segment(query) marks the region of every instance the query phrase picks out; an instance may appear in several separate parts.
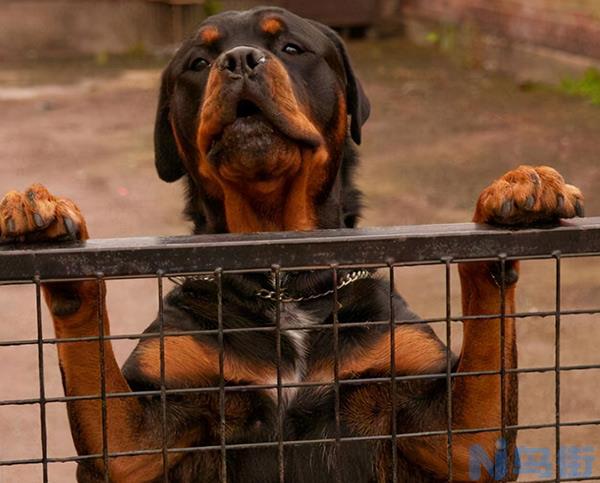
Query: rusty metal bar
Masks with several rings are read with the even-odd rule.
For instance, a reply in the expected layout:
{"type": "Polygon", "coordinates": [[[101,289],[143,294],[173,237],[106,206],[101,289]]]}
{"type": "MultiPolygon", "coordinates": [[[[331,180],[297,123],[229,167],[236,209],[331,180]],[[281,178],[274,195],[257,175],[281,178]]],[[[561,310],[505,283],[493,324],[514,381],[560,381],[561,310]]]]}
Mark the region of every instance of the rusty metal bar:
{"type": "Polygon", "coordinates": [[[164,286],[163,281],[164,273],[160,270],[157,274],[158,292],[159,329],[160,385],[161,417],[161,432],[163,475],[163,483],[169,483],[168,443],[167,426],[167,415],[166,378],[165,355],[164,318],[164,286]]]}
{"type": "Polygon", "coordinates": [[[545,256],[559,250],[564,254],[600,255],[600,218],[589,218],[563,222],[560,227],[549,229],[528,229],[516,231],[472,224],[431,225],[355,230],[327,230],[303,233],[293,232],[245,235],[209,235],[192,237],[109,239],[62,245],[14,246],[0,246],[0,280],[4,282],[30,282],[33,273],[41,273],[42,281],[93,278],[97,272],[102,272],[105,278],[154,276],[159,269],[168,274],[212,272],[218,267],[228,270],[266,270],[274,264],[289,270],[307,268],[329,268],[333,262],[341,267],[348,265],[359,266],[386,265],[386,261],[394,263],[415,263],[436,262],[450,255],[455,261],[488,258],[504,252],[509,258],[545,256]]]}
{"type": "Polygon", "coordinates": [[[40,279],[37,273],[34,278],[35,288],[36,310],[36,319],[38,347],[38,370],[39,386],[40,422],[41,428],[40,432],[42,456],[42,479],[43,483],[48,483],[48,465],[47,460],[48,456],[47,439],[46,397],[45,390],[44,350],[43,343],[43,330],[42,317],[41,288],[40,279]]]}
{"type": "Polygon", "coordinates": [[[561,369],[560,365],[561,357],[561,283],[562,274],[561,253],[558,251],[553,254],[556,261],[555,266],[556,273],[555,288],[555,309],[556,309],[554,330],[555,334],[555,342],[554,346],[555,352],[555,441],[555,481],[560,482],[562,476],[561,471],[560,451],[561,437],[560,427],[561,419],[560,411],[561,409],[561,403],[560,399],[561,395],[561,369]]]}
{"type": "Polygon", "coordinates": [[[332,308],[333,324],[333,347],[334,367],[334,408],[335,430],[335,458],[336,462],[335,467],[335,483],[342,483],[341,468],[341,417],[340,413],[341,409],[340,402],[339,365],[340,361],[339,356],[339,324],[338,313],[339,309],[338,294],[338,274],[337,265],[331,266],[332,274],[333,306],[332,308]]]}
{"type": "Polygon", "coordinates": [[[397,392],[396,354],[396,321],[394,300],[395,288],[395,280],[394,265],[390,263],[389,266],[389,312],[390,350],[390,373],[391,381],[390,388],[392,396],[391,399],[392,414],[391,418],[392,470],[392,481],[397,481],[398,466],[397,429],[397,420],[395,415],[397,414],[397,400],[396,396],[397,392]]]}
{"type": "Polygon", "coordinates": [[[447,415],[447,452],[448,464],[447,479],[448,483],[453,482],[453,431],[452,433],[453,419],[452,390],[452,353],[451,349],[452,341],[452,328],[451,281],[451,259],[447,258],[443,260],[445,268],[445,287],[446,309],[446,388],[447,403],[446,407],[447,415]]]}

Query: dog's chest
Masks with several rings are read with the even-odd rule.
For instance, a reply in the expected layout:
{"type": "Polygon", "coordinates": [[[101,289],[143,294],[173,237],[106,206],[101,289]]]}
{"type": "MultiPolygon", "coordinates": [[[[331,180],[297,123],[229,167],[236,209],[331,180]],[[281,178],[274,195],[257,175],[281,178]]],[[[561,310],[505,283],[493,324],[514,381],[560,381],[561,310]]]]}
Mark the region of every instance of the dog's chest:
{"type": "MultiPolygon", "coordinates": [[[[285,341],[291,346],[295,355],[293,367],[290,369],[282,370],[280,374],[282,386],[298,384],[303,381],[306,374],[307,365],[307,361],[310,351],[309,342],[310,332],[309,328],[320,322],[318,317],[305,310],[300,309],[296,303],[287,303],[281,305],[280,316],[280,322],[282,343],[285,341]]],[[[284,387],[281,392],[282,396],[282,403],[285,407],[289,406],[296,397],[299,387],[284,387]]],[[[277,402],[278,393],[277,389],[272,389],[267,392],[277,402]]],[[[277,385],[277,378],[275,377],[269,384],[277,385]]]]}

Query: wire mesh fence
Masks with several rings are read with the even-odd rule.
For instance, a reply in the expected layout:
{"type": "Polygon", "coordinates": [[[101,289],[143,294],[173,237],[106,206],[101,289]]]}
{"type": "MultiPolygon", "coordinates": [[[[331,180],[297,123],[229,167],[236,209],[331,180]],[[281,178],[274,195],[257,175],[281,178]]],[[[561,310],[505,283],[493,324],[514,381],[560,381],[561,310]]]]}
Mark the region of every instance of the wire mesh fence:
{"type": "MultiPolygon", "coordinates": [[[[589,218],[550,229],[505,230],[466,224],[300,233],[104,240],[91,240],[86,243],[28,247],[8,246],[0,248],[0,285],[29,284],[35,288],[37,338],[8,340],[0,335],[0,347],[30,346],[37,348],[39,398],[3,399],[0,391],[0,407],[39,405],[41,455],[34,458],[11,459],[0,457],[0,466],[41,465],[41,481],[49,481],[49,464],[103,460],[103,481],[111,481],[111,459],[159,454],[164,469],[176,455],[210,452],[218,455],[218,481],[231,481],[231,452],[256,448],[273,448],[277,463],[275,481],[292,481],[286,471],[288,448],[307,446],[331,448],[334,456],[333,481],[345,481],[340,455],[347,444],[366,442],[387,442],[391,465],[387,481],[398,481],[398,442],[418,438],[446,437],[447,446],[447,481],[455,481],[453,463],[455,439],[468,434],[499,433],[503,440],[509,432],[539,429],[554,430],[552,475],[541,472],[538,481],[599,481],[600,477],[588,468],[574,476],[560,469],[566,461],[560,435],[563,428],[600,426],[600,418],[564,422],[561,407],[561,375],[570,371],[600,370],[600,364],[561,365],[561,320],[568,315],[600,315],[600,296],[598,306],[565,310],[561,304],[562,266],[564,259],[600,257],[600,218],[589,218]],[[44,283],[92,279],[98,285],[98,297],[103,298],[104,281],[124,278],[153,278],[156,282],[158,298],[158,330],[142,333],[113,335],[105,333],[103,303],[97,303],[98,335],[63,338],[43,334],[42,288],[44,283]],[[458,372],[451,351],[446,352],[445,370],[423,374],[396,374],[396,327],[415,324],[445,324],[445,345],[451,348],[454,322],[487,319],[500,318],[501,367],[482,371],[458,372]],[[499,376],[503,395],[508,377],[534,373],[554,375],[554,420],[536,424],[512,424],[504,418],[506,401],[500,397],[500,424],[493,427],[455,428],[452,388],[457,378],[499,376]],[[391,418],[388,432],[375,435],[352,435],[343,430],[342,412],[344,388],[383,384],[390,385],[392,415],[396,413],[400,402],[395,398],[401,384],[425,380],[445,380],[446,394],[446,428],[417,432],[398,431],[396,416],[391,418]],[[57,457],[49,455],[47,413],[48,405],[80,401],[100,401],[102,426],[102,452],[57,457]],[[98,394],[51,397],[46,394],[44,355],[50,345],[96,343],[100,358],[98,394]],[[122,392],[107,391],[105,343],[132,340],[159,340],[160,384],[155,388],[122,392]],[[420,320],[398,318],[393,300],[396,268],[428,265],[440,266],[444,274],[446,316],[420,320]],[[141,447],[128,451],[109,451],[108,409],[110,399],[149,398],[160,401],[160,447],[141,447]],[[219,384],[172,388],[166,382],[166,340],[186,336],[210,336],[218,345],[219,384]],[[502,298],[496,314],[458,316],[452,306],[451,272],[456,263],[493,260],[500,267],[498,285],[502,298]],[[507,263],[515,260],[550,260],[554,265],[555,289],[553,310],[506,313],[505,299],[507,263]],[[218,394],[219,433],[209,444],[176,446],[168,442],[167,410],[170,398],[201,394],[218,394]],[[216,327],[172,332],[164,323],[164,299],[167,283],[181,284],[186,279],[201,280],[216,286],[216,327]],[[505,319],[510,318],[552,317],[554,321],[554,364],[527,368],[507,367],[504,358],[505,319]],[[287,380],[282,370],[282,336],[302,332],[324,331],[332,334],[333,375],[331,381],[287,380]],[[258,333],[275,334],[277,364],[274,380],[259,384],[233,383],[226,378],[227,337],[258,333]],[[389,375],[349,377],[341,374],[339,348],[344,331],[355,327],[385,327],[389,333],[389,375]],[[274,323],[232,328],[224,315],[224,281],[229,276],[265,273],[272,279],[272,290],[263,289],[256,295],[273,304],[274,323]],[[231,441],[228,435],[227,395],[247,391],[271,392],[276,406],[273,437],[263,441],[231,441]],[[290,438],[285,433],[288,392],[323,386],[333,391],[333,434],[322,437],[290,438]],[[389,319],[348,322],[339,319],[338,292],[349,284],[378,270],[389,286],[389,319]],[[316,271],[329,272],[329,287],[315,296],[332,305],[332,320],[289,326],[282,323],[284,304],[304,302],[305,297],[289,293],[285,283],[290,274],[316,271]]],[[[177,481],[167,471],[160,481],[177,481]]],[[[505,474],[494,475],[502,482],[510,478],[505,474]]]]}

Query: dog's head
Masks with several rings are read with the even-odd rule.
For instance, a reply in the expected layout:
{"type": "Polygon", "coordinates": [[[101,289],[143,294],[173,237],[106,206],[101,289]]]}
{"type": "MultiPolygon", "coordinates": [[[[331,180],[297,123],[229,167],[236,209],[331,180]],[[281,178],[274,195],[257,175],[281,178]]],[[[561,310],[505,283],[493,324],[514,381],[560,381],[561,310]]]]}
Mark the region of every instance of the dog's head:
{"type": "Polygon", "coordinates": [[[283,229],[309,229],[317,226],[316,203],[324,199],[334,185],[349,138],[360,144],[361,128],[369,114],[369,103],[351,67],[345,47],[337,34],[327,27],[278,8],[258,8],[243,12],[230,12],[207,18],[196,33],[182,45],[163,74],[155,131],[156,166],[161,179],[172,182],[187,174],[196,186],[195,194],[203,199],[203,207],[220,205],[227,231],[238,232],[283,229]]]}

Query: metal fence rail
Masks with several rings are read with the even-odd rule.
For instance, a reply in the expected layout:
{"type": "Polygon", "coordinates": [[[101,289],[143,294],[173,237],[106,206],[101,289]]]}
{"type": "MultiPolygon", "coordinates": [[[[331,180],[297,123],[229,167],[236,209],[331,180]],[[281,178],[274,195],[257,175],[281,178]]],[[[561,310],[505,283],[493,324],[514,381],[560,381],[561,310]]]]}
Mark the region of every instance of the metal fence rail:
{"type": "MultiPolygon", "coordinates": [[[[203,451],[221,451],[222,481],[226,481],[226,451],[234,448],[278,447],[280,481],[284,481],[283,447],[314,444],[339,446],[342,441],[391,440],[421,436],[448,436],[450,455],[453,435],[496,431],[554,428],[556,435],[556,465],[554,478],[539,481],[600,481],[600,475],[577,478],[561,478],[558,460],[561,427],[600,425],[599,420],[561,422],[560,393],[560,374],[567,371],[600,369],[600,365],[560,365],[560,325],[562,315],[600,314],[600,306],[568,311],[561,309],[561,260],[567,257],[600,257],[600,217],[567,222],[553,229],[506,230],[471,224],[440,225],[312,232],[246,235],[215,235],[198,237],[138,238],[107,240],[93,240],[79,244],[24,246],[0,246],[0,284],[34,284],[36,291],[38,336],[34,339],[4,341],[0,328],[0,347],[37,345],[38,351],[40,398],[0,400],[0,406],[40,405],[41,453],[40,458],[13,460],[0,459],[0,466],[39,464],[43,466],[43,481],[48,481],[48,464],[131,455],[161,454],[165,463],[170,454],[203,451]],[[332,383],[301,382],[284,384],[278,371],[277,383],[270,385],[226,386],[222,377],[219,386],[167,390],[164,383],[164,353],[161,349],[161,390],[126,393],[106,393],[103,381],[101,394],[65,397],[46,397],[44,379],[44,346],[70,342],[98,341],[102,353],[104,340],[159,338],[162,342],[166,336],[210,334],[218,336],[220,347],[220,366],[223,371],[223,336],[234,332],[271,331],[277,334],[279,360],[281,360],[281,334],[288,330],[302,330],[281,327],[279,305],[274,327],[223,328],[222,313],[221,276],[228,273],[271,272],[275,275],[277,296],[281,293],[280,278],[284,272],[321,269],[333,271],[333,299],[337,300],[337,271],[348,268],[379,268],[389,271],[390,293],[394,290],[394,267],[438,264],[446,268],[446,317],[421,321],[397,320],[392,311],[389,321],[370,321],[369,324],[389,325],[391,335],[398,324],[446,322],[447,344],[451,344],[451,322],[481,318],[506,317],[502,306],[497,315],[463,317],[453,315],[450,302],[450,267],[461,261],[490,260],[504,262],[519,259],[553,259],[556,266],[556,310],[517,313],[511,316],[518,318],[553,316],[555,320],[555,365],[530,368],[502,368],[498,371],[454,373],[448,358],[447,371],[438,374],[352,379],[339,378],[337,347],[339,325],[335,309],[333,324],[310,325],[306,330],[334,330],[335,372],[332,383]],[[109,454],[106,442],[102,454],[54,458],[48,456],[46,413],[46,404],[80,400],[102,400],[104,409],[109,398],[156,396],[161,398],[164,416],[166,395],[217,392],[220,396],[222,412],[225,392],[264,389],[275,389],[281,402],[283,388],[331,385],[335,392],[337,437],[312,440],[286,441],[281,434],[283,413],[279,412],[279,438],[272,442],[227,444],[225,437],[225,413],[221,414],[222,431],[220,445],[169,449],[163,436],[163,448],[109,454]],[[500,375],[502,382],[506,374],[555,373],[555,421],[544,424],[510,426],[505,424],[495,428],[452,429],[451,406],[447,430],[397,434],[394,425],[390,435],[362,437],[342,437],[339,433],[339,388],[348,385],[384,382],[392,383],[392,391],[398,381],[417,379],[446,379],[449,393],[453,378],[483,375],[500,375]],[[66,339],[44,337],[42,332],[41,287],[42,282],[83,279],[156,278],[159,292],[159,316],[162,321],[163,280],[167,277],[212,273],[219,288],[219,324],[217,329],[170,333],[161,324],[159,333],[112,335],[66,339]]],[[[448,481],[452,481],[452,458],[449,459],[448,481]]],[[[395,375],[392,336],[391,372],[395,375]]],[[[396,445],[392,444],[395,476],[396,445]]],[[[111,481],[108,471],[104,481],[111,481]]],[[[367,324],[357,322],[343,326],[367,324]]]]}
{"type": "Polygon", "coordinates": [[[229,271],[243,271],[270,270],[270,266],[277,265],[287,270],[327,268],[334,264],[341,266],[386,266],[390,264],[410,264],[437,263],[450,257],[453,261],[495,258],[501,253],[513,259],[536,258],[549,258],[555,250],[566,256],[585,256],[600,253],[600,217],[566,222],[560,227],[552,229],[509,230],[471,224],[429,225],[374,229],[330,230],[301,233],[289,232],[273,234],[239,235],[210,235],[197,237],[142,238],[91,240],[84,244],[46,245],[27,247],[0,247],[0,282],[31,282],[35,273],[39,273],[42,280],[60,280],[95,276],[100,272],[107,278],[155,276],[159,270],[170,274],[183,273],[211,272],[218,268],[229,271]]]}

